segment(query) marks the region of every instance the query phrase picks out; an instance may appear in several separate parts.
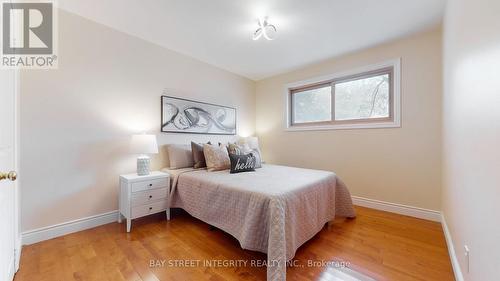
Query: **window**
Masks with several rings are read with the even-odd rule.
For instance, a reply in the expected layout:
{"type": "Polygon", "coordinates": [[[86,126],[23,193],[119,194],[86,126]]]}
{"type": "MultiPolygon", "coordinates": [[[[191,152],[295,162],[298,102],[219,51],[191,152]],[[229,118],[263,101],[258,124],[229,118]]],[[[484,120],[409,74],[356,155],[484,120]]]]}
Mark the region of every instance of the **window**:
{"type": "Polygon", "coordinates": [[[332,87],[329,85],[321,85],[323,86],[300,90],[292,95],[293,109],[294,107],[293,116],[294,123],[321,122],[331,120],[332,105],[331,98],[331,91],[332,87]]]}
{"type": "Polygon", "coordinates": [[[291,130],[334,129],[365,128],[396,127],[400,126],[399,68],[399,60],[392,62],[341,75],[333,75],[308,81],[295,83],[287,86],[287,99],[288,103],[287,128],[291,130]]]}

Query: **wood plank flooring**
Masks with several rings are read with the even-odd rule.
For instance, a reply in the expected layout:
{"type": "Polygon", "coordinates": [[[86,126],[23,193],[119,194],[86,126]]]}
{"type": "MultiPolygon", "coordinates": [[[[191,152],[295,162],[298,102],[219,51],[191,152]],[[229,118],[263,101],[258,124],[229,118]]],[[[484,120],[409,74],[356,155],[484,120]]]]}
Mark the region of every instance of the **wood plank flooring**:
{"type": "MultiPolygon", "coordinates": [[[[23,247],[20,269],[14,281],[125,280],[212,280],[266,280],[266,268],[256,263],[267,260],[265,254],[241,249],[237,240],[220,230],[210,230],[210,226],[179,210],[174,210],[171,221],[167,222],[163,213],[134,221],[131,233],[125,233],[125,224],[114,223],[23,247]],[[242,264],[246,261],[248,265],[239,267],[236,263],[242,264]],[[211,265],[202,264],[214,260],[211,265]],[[157,262],[156,266],[151,266],[150,262],[157,262]],[[232,260],[234,264],[226,264],[232,260]]],[[[349,268],[377,280],[437,280],[441,281],[454,280],[453,274],[441,225],[437,223],[356,206],[358,217],[354,219],[337,219],[330,227],[326,227],[298,250],[292,267],[287,268],[287,280],[332,280],[333,261],[344,261],[349,268]]]]}

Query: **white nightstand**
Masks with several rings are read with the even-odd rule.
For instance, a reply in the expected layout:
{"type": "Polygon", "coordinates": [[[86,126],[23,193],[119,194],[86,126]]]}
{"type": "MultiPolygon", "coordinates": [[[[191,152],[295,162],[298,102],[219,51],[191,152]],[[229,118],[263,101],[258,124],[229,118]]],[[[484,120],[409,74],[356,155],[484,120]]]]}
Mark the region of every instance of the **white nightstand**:
{"type": "Polygon", "coordinates": [[[169,196],[170,190],[170,183],[169,174],[157,171],[145,176],[139,176],[136,174],[120,175],[119,213],[118,222],[121,223],[122,215],[127,219],[127,232],[130,232],[131,226],[131,220],[159,212],[166,211],[167,220],[170,220],[169,196]]]}

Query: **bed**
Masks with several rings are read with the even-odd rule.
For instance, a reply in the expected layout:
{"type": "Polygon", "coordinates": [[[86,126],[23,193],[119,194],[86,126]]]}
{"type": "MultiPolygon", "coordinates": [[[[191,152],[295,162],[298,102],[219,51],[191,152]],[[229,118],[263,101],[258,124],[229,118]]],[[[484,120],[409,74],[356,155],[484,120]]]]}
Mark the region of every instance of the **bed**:
{"type": "Polygon", "coordinates": [[[170,207],[183,209],[191,215],[232,235],[238,240],[242,248],[267,253],[267,280],[272,281],[277,280],[281,281],[286,279],[286,262],[293,258],[298,248],[322,229],[326,223],[337,217],[356,217],[350,194],[344,183],[332,172],[265,164],[254,172],[231,174],[227,170],[212,172],[202,169],[187,168],[175,170],[163,169],[170,174],[172,179],[170,207]]]}

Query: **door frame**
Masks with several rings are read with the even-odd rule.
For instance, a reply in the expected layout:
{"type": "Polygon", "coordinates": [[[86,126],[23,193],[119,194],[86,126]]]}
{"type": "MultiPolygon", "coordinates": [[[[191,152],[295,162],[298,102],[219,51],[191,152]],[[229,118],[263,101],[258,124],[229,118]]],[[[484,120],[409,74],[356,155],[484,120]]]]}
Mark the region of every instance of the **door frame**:
{"type": "MultiPolygon", "coordinates": [[[[20,108],[21,74],[21,70],[15,68],[14,73],[14,134],[14,168],[19,175],[20,171],[20,108]]],[[[14,182],[14,217],[15,226],[14,224],[15,232],[15,243],[14,247],[15,251],[15,263],[14,274],[19,270],[22,247],[21,224],[20,210],[21,206],[20,177],[14,182]]]]}

